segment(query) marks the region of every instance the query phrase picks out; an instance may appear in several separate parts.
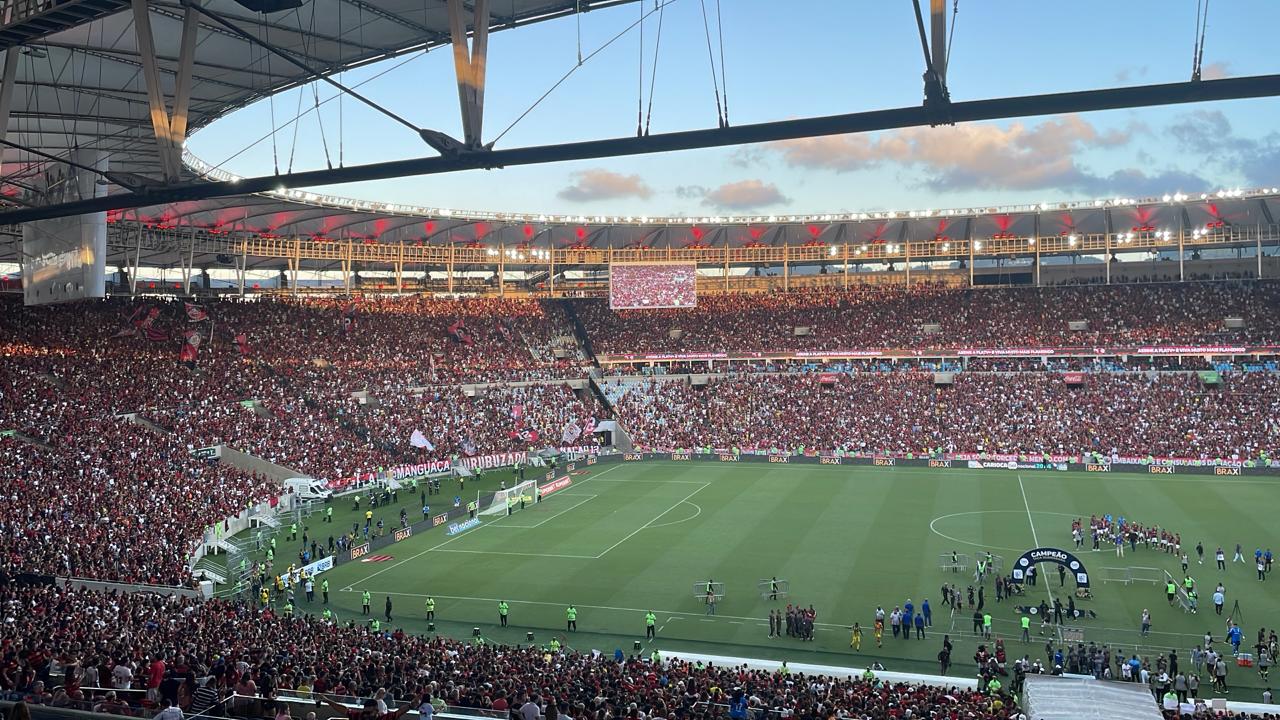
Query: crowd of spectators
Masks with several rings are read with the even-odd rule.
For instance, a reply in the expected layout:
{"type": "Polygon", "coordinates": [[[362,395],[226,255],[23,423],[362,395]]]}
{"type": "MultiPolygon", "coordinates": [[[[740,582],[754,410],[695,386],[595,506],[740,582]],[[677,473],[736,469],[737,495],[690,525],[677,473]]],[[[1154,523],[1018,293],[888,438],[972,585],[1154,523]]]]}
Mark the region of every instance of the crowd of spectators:
{"type": "Polygon", "coordinates": [[[429,388],[420,394],[378,394],[359,417],[376,436],[385,438],[422,459],[445,458],[455,455],[479,455],[551,446],[589,444],[584,437],[596,421],[605,416],[605,411],[588,391],[576,392],[564,383],[544,383],[524,385],[493,385],[475,388],[470,396],[458,387],[429,388]],[[430,448],[411,449],[409,442],[414,430],[420,431],[431,444],[430,448]]]}
{"type": "Polygon", "coordinates": [[[206,528],[280,491],[268,479],[194,457],[179,440],[128,421],[107,416],[83,419],[77,431],[52,448],[10,439],[0,439],[0,451],[5,459],[0,471],[0,574],[36,573],[174,586],[189,584],[188,559],[206,528]]]}
{"type": "Polygon", "coordinates": [[[689,264],[658,264],[638,265],[616,264],[610,267],[609,307],[618,309],[633,308],[689,308],[697,303],[696,284],[696,265],[689,264]]]}
{"type": "Polygon", "coordinates": [[[695,386],[682,379],[649,379],[629,384],[615,408],[637,447],[661,450],[711,447],[723,449],[904,454],[926,452],[1078,455],[1097,452],[1105,456],[1244,460],[1278,456],[1280,444],[1280,377],[1273,373],[1236,373],[1223,376],[1221,386],[1206,386],[1196,373],[1091,374],[1081,385],[1068,385],[1061,373],[959,373],[951,385],[936,385],[932,373],[898,373],[840,374],[828,379],[818,374],[744,374],[714,379],[706,386],[695,386]]]}
{"type": "Polygon", "coordinates": [[[1017,712],[1008,694],[930,685],[882,682],[872,677],[809,676],[668,660],[568,651],[554,652],[538,647],[474,645],[439,637],[422,637],[391,629],[373,631],[366,625],[333,624],[310,617],[290,618],[222,599],[203,602],[150,595],[121,595],[59,587],[23,587],[12,583],[0,585],[0,611],[13,620],[0,627],[3,666],[0,670],[0,695],[35,703],[121,714],[151,714],[166,701],[190,714],[222,707],[240,715],[274,715],[279,695],[290,692],[377,698],[389,706],[435,702],[437,711],[448,706],[507,712],[532,702],[539,715],[595,720],[615,718],[721,718],[735,701],[757,713],[773,711],[796,717],[900,718],[933,717],[1005,720],[1017,712]],[[252,697],[228,699],[234,693],[252,697]]]}
{"type": "Polygon", "coordinates": [[[700,297],[696,308],[613,311],[603,300],[574,300],[597,354],[711,352],[757,352],[890,349],[951,349],[985,347],[1132,347],[1148,344],[1280,344],[1280,283],[1272,281],[999,289],[969,289],[930,285],[862,285],[847,289],[758,294],[719,294],[700,297]],[[1231,316],[1245,320],[1242,329],[1225,329],[1222,321],[1231,316]],[[1069,322],[1086,321],[1087,329],[1071,330],[1069,322]]]}

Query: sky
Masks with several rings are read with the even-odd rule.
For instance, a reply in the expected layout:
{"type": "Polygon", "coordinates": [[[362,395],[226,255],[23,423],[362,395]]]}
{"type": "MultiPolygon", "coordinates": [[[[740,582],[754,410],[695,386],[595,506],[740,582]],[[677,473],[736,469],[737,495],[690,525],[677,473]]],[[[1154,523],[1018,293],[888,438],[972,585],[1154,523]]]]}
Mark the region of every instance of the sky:
{"type": "MultiPolygon", "coordinates": [[[[472,210],[599,215],[742,215],[933,209],[1118,197],[1280,185],[1280,99],[1262,99],[907,129],[734,147],[348,184],[319,190],[352,198],[472,210]]],[[[490,39],[483,139],[503,148],[635,135],[641,107],[650,117],[650,133],[716,127],[718,89],[732,125],[916,105],[922,100],[923,59],[910,2],[882,0],[719,0],[701,0],[672,0],[666,5],[655,66],[656,12],[630,30],[579,66],[578,55],[589,56],[654,8],[654,0],[496,33],[490,39]],[[539,104],[537,99],[574,67],[566,80],[539,104]],[[703,20],[704,2],[709,16],[711,53],[703,20]]],[[[947,81],[954,101],[1189,80],[1198,10],[1196,0],[1047,3],[1006,0],[958,0],[947,81]]],[[[271,134],[297,113],[298,90],[230,114],[194,134],[187,145],[199,158],[243,176],[326,167],[326,160],[347,165],[434,155],[411,131],[352,100],[334,101],[271,134]]],[[[423,127],[462,137],[451,54],[443,49],[348,72],[340,80],[423,127]]],[[[1272,49],[1280,12],[1277,0],[1234,0],[1211,5],[1203,59],[1205,79],[1280,72],[1280,54],[1272,49]]],[[[335,93],[322,84],[321,101],[335,93]]]]}

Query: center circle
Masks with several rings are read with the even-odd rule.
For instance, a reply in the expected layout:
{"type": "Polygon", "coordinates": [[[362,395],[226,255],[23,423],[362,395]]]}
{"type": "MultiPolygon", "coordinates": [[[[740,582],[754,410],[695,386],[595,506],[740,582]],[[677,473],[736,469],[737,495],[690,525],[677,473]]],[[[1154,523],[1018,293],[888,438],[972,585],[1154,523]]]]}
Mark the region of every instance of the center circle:
{"type": "Polygon", "coordinates": [[[1002,550],[1021,553],[1029,548],[1016,548],[989,544],[967,540],[947,534],[939,530],[937,526],[941,524],[945,527],[945,521],[952,518],[992,514],[1015,514],[1025,516],[1047,515],[1051,516],[1075,518],[1081,517],[1077,514],[1048,511],[1032,511],[1008,509],[1010,510],[983,510],[952,513],[936,517],[930,521],[929,528],[932,533],[952,542],[988,550],[1002,550]]]}

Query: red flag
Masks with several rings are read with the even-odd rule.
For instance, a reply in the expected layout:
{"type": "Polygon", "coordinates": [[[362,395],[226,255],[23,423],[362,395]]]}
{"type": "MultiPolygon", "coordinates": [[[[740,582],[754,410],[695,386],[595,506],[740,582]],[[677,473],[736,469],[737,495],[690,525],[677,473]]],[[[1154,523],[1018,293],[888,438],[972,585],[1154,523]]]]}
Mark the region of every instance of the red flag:
{"type": "Polygon", "coordinates": [[[149,329],[161,313],[160,308],[152,306],[142,317],[136,317],[139,313],[135,313],[133,321],[137,327],[144,330],[149,329]]]}
{"type": "Polygon", "coordinates": [[[184,303],[185,312],[190,322],[200,322],[208,319],[209,317],[206,311],[199,306],[191,303],[184,303]]]}
{"type": "Polygon", "coordinates": [[[247,339],[247,334],[241,333],[234,336],[234,341],[238,350],[242,356],[248,356],[250,351],[249,343],[247,339]]]}
{"type": "Polygon", "coordinates": [[[168,333],[161,329],[153,328],[148,326],[143,329],[144,335],[148,340],[155,342],[162,342],[170,339],[168,333]]]}
{"type": "Polygon", "coordinates": [[[459,319],[448,327],[448,332],[454,339],[463,344],[468,345],[474,344],[471,338],[465,331],[465,325],[463,319],[459,319]]]}
{"type": "Polygon", "coordinates": [[[180,362],[194,364],[198,353],[198,349],[202,340],[201,335],[192,330],[183,331],[184,341],[180,351],[180,362]]]}

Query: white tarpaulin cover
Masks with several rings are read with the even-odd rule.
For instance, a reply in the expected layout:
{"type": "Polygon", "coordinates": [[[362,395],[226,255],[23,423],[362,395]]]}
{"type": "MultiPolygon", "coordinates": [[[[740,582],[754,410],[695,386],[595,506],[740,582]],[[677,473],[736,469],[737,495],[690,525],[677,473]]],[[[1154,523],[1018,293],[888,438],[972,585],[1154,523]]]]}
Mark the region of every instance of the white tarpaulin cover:
{"type": "Polygon", "coordinates": [[[1028,675],[1024,686],[1023,702],[1026,713],[1031,720],[1162,720],[1162,715],[1153,696],[1144,684],[1102,681],[1087,678],[1028,675]]]}

